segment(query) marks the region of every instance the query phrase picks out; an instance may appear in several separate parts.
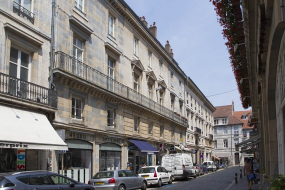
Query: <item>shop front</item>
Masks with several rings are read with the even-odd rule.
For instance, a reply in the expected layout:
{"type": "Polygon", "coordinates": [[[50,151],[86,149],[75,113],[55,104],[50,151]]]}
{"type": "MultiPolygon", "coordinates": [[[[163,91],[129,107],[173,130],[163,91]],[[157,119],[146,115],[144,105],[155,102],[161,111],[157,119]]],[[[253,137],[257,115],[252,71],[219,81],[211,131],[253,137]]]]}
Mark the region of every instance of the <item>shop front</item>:
{"type": "Polygon", "coordinates": [[[1,129],[0,138],[0,172],[14,172],[21,171],[44,170],[52,170],[52,159],[54,152],[53,150],[67,150],[68,148],[64,142],[58,135],[44,114],[42,114],[4,106],[0,105],[0,112],[1,129]]]}
{"type": "Polygon", "coordinates": [[[156,163],[156,155],[160,152],[152,146],[152,145],[145,141],[129,139],[128,154],[128,165],[130,170],[136,173],[139,169],[141,167],[145,165],[150,166],[155,165],[156,163]]]}

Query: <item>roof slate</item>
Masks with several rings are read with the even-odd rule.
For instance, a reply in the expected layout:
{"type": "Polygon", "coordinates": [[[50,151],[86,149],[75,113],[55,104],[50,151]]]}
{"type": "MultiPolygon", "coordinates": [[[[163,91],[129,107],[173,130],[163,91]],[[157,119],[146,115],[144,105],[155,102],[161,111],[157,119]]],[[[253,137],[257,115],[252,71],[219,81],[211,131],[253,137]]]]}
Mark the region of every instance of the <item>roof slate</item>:
{"type": "Polygon", "coordinates": [[[249,119],[252,114],[252,110],[248,110],[246,111],[234,111],[234,114],[233,115],[240,120],[243,124],[243,129],[252,129],[254,128],[247,125],[249,121],[249,119]],[[248,119],[241,119],[242,115],[244,115],[248,114],[249,113],[248,117],[246,118],[248,119]]]}
{"type": "Polygon", "coordinates": [[[219,106],[215,107],[216,109],[216,111],[214,113],[214,118],[225,117],[231,116],[232,114],[232,109],[233,111],[232,106],[233,105],[228,105],[224,106],[219,106]]]}

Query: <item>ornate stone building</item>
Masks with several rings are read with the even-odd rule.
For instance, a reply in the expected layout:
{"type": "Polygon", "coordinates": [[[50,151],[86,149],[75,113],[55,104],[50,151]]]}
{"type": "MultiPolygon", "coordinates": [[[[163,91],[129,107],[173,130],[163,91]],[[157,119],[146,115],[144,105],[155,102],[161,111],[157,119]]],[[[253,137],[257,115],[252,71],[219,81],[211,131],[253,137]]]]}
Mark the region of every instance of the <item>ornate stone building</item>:
{"type": "MultiPolygon", "coordinates": [[[[149,26],[144,18],[139,18],[124,1],[107,0],[103,1],[86,0],[62,1],[31,1],[31,6],[22,3],[20,10],[30,10],[29,17],[26,12],[20,14],[13,9],[13,1],[9,1],[6,10],[1,11],[1,17],[7,19],[11,13],[11,22],[18,18],[16,27],[7,27],[2,22],[2,32],[1,71],[7,75],[11,75],[9,64],[10,46],[6,39],[10,29],[16,30],[38,49],[31,53],[31,60],[29,64],[32,69],[31,81],[39,85],[46,87],[47,95],[55,94],[55,105],[48,101],[47,105],[37,105],[37,110],[41,110],[45,113],[51,112],[50,121],[64,142],[60,150],[68,146],[68,150],[64,153],[60,151],[52,151],[51,164],[50,168],[56,172],[64,172],[68,176],[86,183],[91,176],[100,170],[108,170],[120,168],[129,168],[135,172],[143,162],[148,165],[160,164],[162,154],[169,153],[170,145],[183,145],[193,150],[197,150],[206,157],[211,157],[213,124],[213,106],[194,83],[180,68],[174,58],[169,42],[163,47],[156,37],[157,31],[155,24],[149,26]],[[194,134],[196,144],[191,140],[185,137],[190,134],[194,134]],[[24,29],[23,22],[27,23],[24,29]],[[34,17],[33,23],[29,22],[34,17]]],[[[0,81],[1,87],[6,86],[0,81]]],[[[51,99],[45,96],[44,100],[51,99]]]]}

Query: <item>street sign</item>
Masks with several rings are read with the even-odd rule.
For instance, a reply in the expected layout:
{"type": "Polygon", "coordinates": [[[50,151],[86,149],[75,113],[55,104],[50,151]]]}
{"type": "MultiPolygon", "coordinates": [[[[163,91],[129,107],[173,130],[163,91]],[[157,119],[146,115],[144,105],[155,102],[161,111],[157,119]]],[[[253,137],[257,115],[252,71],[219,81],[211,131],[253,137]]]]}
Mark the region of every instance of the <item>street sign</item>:
{"type": "Polygon", "coordinates": [[[200,155],[200,158],[203,158],[203,155],[200,155]]]}
{"type": "Polygon", "coordinates": [[[66,150],[62,150],[63,155],[65,152],[66,154],[66,150]]]}
{"type": "Polygon", "coordinates": [[[170,145],[169,147],[169,151],[175,151],[175,145],[170,145]]]}

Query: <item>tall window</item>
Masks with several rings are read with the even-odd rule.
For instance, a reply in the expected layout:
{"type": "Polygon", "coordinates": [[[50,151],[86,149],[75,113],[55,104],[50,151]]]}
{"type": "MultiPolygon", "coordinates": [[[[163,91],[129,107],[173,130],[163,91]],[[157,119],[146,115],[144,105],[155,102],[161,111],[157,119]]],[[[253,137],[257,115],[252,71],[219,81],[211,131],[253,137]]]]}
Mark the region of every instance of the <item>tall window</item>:
{"type": "Polygon", "coordinates": [[[173,126],[171,129],[171,138],[174,138],[175,132],[175,130],[173,126]]]}
{"type": "Polygon", "coordinates": [[[72,98],[72,118],[81,119],[82,119],[82,100],[78,98],[72,98]]]}
{"type": "Polygon", "coordinates": [[[217,129],[215,127],[214,131],[214,135],[217,135],[217,129]]]}
{"type": "Polygon", "coordinates": [[[214,148],[217,149],[217,141],[214,141],[214,148]]]}
{"type": "Polygon", "coordinates": [[[172,72],[171,71],[171,76],[170,81],[172,87],[173,85],[173,77],[174,77],[172,72]]]}
{"type": "Polygon", "coordinates": [[[134,55],[138,56],[138,39],[136,38],[134,38],[134,55]]]}
{"type": "Polygon", "coordinates": [[[224,127],[223,129],[223,133],[226,134],[228,134],[228,130],[227,127],[224,127]]]}
{"type": "Polygon", "coordinates": [[[226,138],[223,142],[224,148],[228,148],[228,140],[226,138]]]}
{"type": "Polygon", "coordinates": [[[139,119],[140,121],[139,117],[134,117],[134,131],[137,132],[139,131],[139,121],[140,123],[139,119]]]}
{"type": "Polygon", "coordinates": [[[76,8],[82,12],[84,12],[84,0],[75,0],[75,8],[76,8]]]}
{"type": "Polygon", "coordinates": [[[189,105],[189,95],[187,91],[186,100],[187,105],[189,105]]]}
{"type": "Polygon", "coordinates": [[[134,82],[134,86],[133,87],[136,92],[139,92],[139,77],[136,75],[134,75],[134,80],[133,78],[134,82]]]}
{"type": "Polygon", "coordinates": [[[181,93],[182,89],[182,84],[180,80],[179,81],[179,93],[181,93]]]}
{"type": "Polygon", "coordinates": [[[180,114],[182,117],[183,105],[183,104],[180,104],[180,114]]]}
{"type": "Polygon", "coordinates": [[[148,125],[148,134],[151,135],[152,133],[153,127],[153,123],[151,121],[148,125]]]}
{"type": "Polygon", "coordinates": [[[107,110],[107,122],[108,126],[110,126],[114,127],[115,125],[115,110],[111,109],[109,110],[107,110]]]}
{"type": "Polygon", "coordinates": [[[151,67],[152,65],[152,52],[148,51],[148,66],[151,67]]]}
{"type": "Polygon", "coordinates": [[[161,77],[162,74],[162,62],[160,60],[159,65],[159,73],[161,77]]]}
{"type": "Polygon", "coordinates": [[[163,138],[164,136],[164,127],[162,126],[160,126],[160,137],[163,138]]]}
{"type": "Polygon", "coordinates": [[[115,72],[115,62],[113,60],[109,59],[108,60],[108,78],[109,76],[108,81],[108,89],[112,91],[114,90],[114,86],[115,72]]]}
{"type": "Polygon", "coordinates": [[[152,86],[149,82],[148,85],[148,98],[152,99],[152,86]]]}
{"type": "Polygon", "coordinates": [[[108,21],[108,34],[114,37],[114,27],[115,21],[114,17],[113,17],[110,15],[109,14],[108,21]]]}
{"type": "Polygon", "coordinates": [[[73,73],[79,76],[82,76],[83,66],[82,62],[83,60],[83,42],[79,39],[75,37],[73,37],[73,54],[74,58],[72,66],[72,69],[73,73]]]}
{"type": "Polygon", "coordinates": [[[163,92],[161,91],[159,91],[159,101],[160,105],[163,105],[163,92]]]}
{"type": "Polygon", "coordinates": [[[239,136],[239,128],[238,127],[234,127],[234,136],[239,136]]]}
{"type": "Polygon", "coordinates": [[[13,77],[18,78],[22,80],[27,81],[29,80],[29,63],[30,61],[29,54],[23,52],[19,50],[12,47],[10,53],[9,71],[9,75],[13,77]]]}
{"type": "Polygon", "coordinates": [[[183,136],[183,132],[180,132],[180,143],[182,143],[183,136]]]}
{"type": "Polygon", "coordinates": [[[171,110],[174,111],[174,99],[175,98],[171,97],[171,110]]]}

